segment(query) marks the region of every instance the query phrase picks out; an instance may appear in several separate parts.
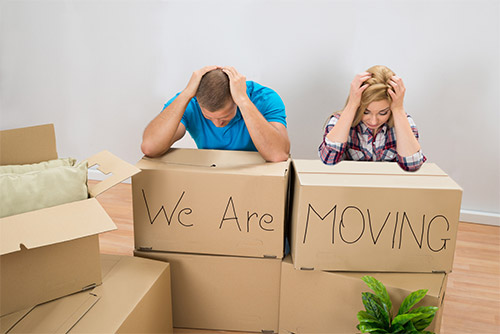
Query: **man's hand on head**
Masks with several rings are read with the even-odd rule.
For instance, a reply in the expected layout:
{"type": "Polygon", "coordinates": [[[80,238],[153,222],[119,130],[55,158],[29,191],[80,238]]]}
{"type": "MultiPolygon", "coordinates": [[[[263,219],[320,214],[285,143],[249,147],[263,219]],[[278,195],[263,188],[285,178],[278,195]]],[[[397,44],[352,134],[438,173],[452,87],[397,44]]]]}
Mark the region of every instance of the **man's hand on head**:
{"type": "Polygon", "coordinates": [[[234,102],[239,106],[249,101],[249,98],[246,91],[247,90],[246,83],[246,77],[238,72],[234,67],[222,67],[222,71],[228,75],[230,83],[230,91],[234,102]]]}
{"type": "Polygon", "coordinates": [[[196,94],[201,80],[204,74],[213,70],[220,68],[219,66],[212,65],[210,66],[206,66],[200,69],[193,72],[191,77],[186,87],[183,92],[183,93],[187,95],[188,98],[193,98],[196,94]]]}

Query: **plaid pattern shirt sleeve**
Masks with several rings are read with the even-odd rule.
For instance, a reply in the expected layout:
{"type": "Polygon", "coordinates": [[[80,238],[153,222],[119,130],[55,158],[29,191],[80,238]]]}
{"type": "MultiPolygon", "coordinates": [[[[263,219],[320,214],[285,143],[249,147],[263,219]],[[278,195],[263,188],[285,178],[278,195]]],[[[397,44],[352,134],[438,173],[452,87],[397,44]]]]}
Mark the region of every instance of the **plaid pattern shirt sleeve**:
{"type": "Polygon", "coordinates": [[[339,143],[330,141],[326,136],[336,124],[340,115],[334,114],[330,119],[325,129],[323,136],[323,140],[319,147],[318,152],[320,159],[326,164],[332,165],[336,164],[341,161],[344,154],[346,150],[347,143],[339,143]]]}
{"type": "MultiPolygon", "coordinates": [[[[406,157],[404,157],[398,154],[396,160],[398,164],[403,170],[408,171],[417,171],[427,159],[423,154],[421,149],[413,155],[406,157]]],[[[419,139],[419,135],[418,130],[414,121],[409,114],[407,118],[412,130],[414,135],[417,140],[419,139]]]]}

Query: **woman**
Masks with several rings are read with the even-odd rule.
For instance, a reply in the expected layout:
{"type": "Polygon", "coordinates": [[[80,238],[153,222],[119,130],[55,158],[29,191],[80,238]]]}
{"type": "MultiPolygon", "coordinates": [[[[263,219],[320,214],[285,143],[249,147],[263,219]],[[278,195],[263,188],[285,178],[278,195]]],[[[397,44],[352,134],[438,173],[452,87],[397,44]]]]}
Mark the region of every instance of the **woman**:
{"type": "Polygon", "coordinates": [[[351,84],[349,96],[344,109],[331,115],[325,129],[323,140],[319,148],[319,154],[322,161],[326,164],[335,164],[342,160],[385,161],[396,161],[405,171],[417,171],[426,159],[422,153],[418,140],[418,131],[412,118],[406,114],[403,105],[405,89],[402,79],[394,74],[390,69],[384,66],[379,65],[370,68],[365,72],[356,75],[351,84]]]}

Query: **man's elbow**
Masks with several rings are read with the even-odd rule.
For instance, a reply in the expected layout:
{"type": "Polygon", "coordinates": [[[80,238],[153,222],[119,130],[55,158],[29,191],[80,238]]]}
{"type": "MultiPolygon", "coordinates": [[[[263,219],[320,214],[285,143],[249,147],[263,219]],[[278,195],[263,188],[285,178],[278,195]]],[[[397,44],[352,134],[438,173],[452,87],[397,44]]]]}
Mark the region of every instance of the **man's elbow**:
{"type": "Polygon", "coordinates": [[[160,155],[157,149],[149,141],[143,140],[142,144],[141,145],[141,150],[144,155],[152,158],[160,155]]]}
{"type": "Polygon", "coordinates": [[[285,152],[280,152],[266,158],[266,161],[269,162],[282,162],[288,160],[289,156],[289,153],[285,152]]]}

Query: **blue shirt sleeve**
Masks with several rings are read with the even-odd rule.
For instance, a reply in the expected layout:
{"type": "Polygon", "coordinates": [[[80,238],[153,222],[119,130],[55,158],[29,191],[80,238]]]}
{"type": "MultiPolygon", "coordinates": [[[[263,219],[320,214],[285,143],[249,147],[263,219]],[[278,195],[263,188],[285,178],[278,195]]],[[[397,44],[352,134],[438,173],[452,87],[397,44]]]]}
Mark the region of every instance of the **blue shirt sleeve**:
{"type": "Polygon", "coordinates": [[[261,113],[268,122],[278,122],[282,124],[287,127],[286,118],[285,106],[280,96],[273,90],[271,88],[265,87],[257,83],[252,81],[247,81],[247,93],[249,97],[252,102],[261,113]]]}

